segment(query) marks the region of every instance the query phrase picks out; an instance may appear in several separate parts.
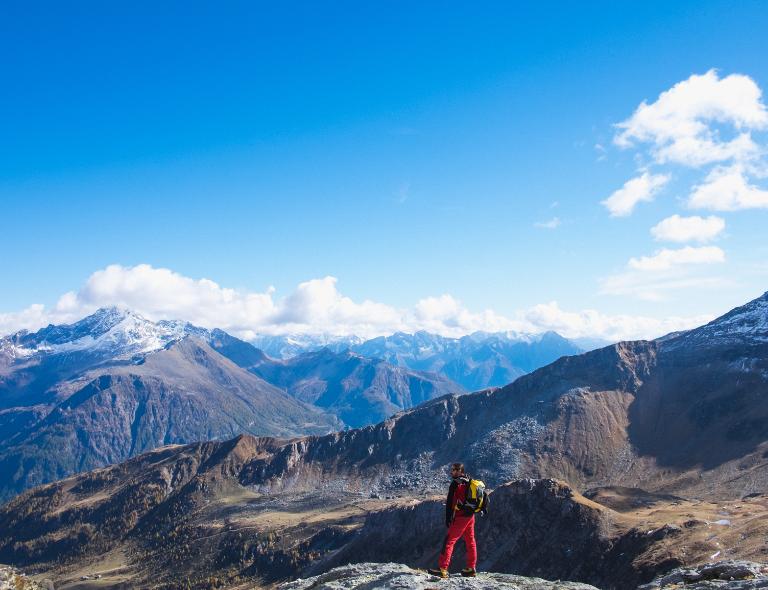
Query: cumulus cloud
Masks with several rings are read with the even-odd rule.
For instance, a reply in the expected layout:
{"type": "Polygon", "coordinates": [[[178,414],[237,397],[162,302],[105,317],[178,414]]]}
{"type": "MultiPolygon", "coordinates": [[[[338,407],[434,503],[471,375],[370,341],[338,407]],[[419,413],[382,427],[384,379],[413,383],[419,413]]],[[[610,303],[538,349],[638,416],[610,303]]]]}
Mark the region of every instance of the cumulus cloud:
{"type": "Polygon", "coordinates": [[[761,150],[751,137],[751,130],[768,129],[768,112],[763,102],[761,89],[748,75],[732,74],[720,79],[716,70],[711,70],[702,75],[693,75],[664,92],[652,103],[642,102],[630,118],[618,124],[619,133],[613,139],[618,146],[625,148],[641,143],[650,143],[652,155],[657,163],[675,163],[694,167],[731,160],[743,161],[755,157],[761,150]],[[723,125],[737,134],[731,139],[723,139],[720,132],[723,125]]]}
{"type": "Polygon", "coordinates": [[[692,241],[705,242],[714,239],[725,229],[725,221],[721,218],[713,215],[706,218],[697,216],[685,217],[675,214],[663,220],[651,229],[651,233],[657,241],[687,242],[692,241]]]}
{"type": "Polygon", "coordinates": [[[637,204],[642,201],[652,201],[655,196],[670,180],[670,176],[665,174],[653,174],[645,172],[640,176],[632,179],[626,182],[622,188],[617,190],[601,203],[610,211],[611,216],[627,216],[631,214],[637,204]]]}
{"type": "Polygon", "coordinates": [[[92,274],[80,290],[64,293],[53,308],[47,309],[42,305],[33,305],[19,312],[0,314],[0,333],[5,334],[22,329],[34,330],[51,323],[57,324],[73,322],[101,307],[115,305],[128,307],[150,319],[182,319],[203,327],[223,329],[246,340],[258,334],[305,333],[372,337],[400,331],[411,332],[425,330],[447,336],[457,337],[477,331],[508,331],[532,333],[554,330],[567,337],[589,336],[612,340],[656,337],[668,331],[694,326],[704,322],[702,318],[674,318],[662,320],[644,317],[604,315],[594,310],[576,312],[564,311],[554,302],[534,306],[506,316],[492,310],[472,311],[459,300],[448,294],[423,298],[410,308],[402,309],[374,301],[357,302],[339,292],[337,278],[325,277],[300,283],[292,293],[278,299],[273,287],[261,292],[240,291],[224,287],[209,279],[191,279],[171,270],[144,265],[129,267],[111,265],[92,274]]]}
{"type": "Polygon", "coordinates": [[[535,227],[543,229],[555,229],[561,225],[561,221],[558,217],[554,217],[548,221],[542,222],[538,222],[534,223],[535,227]]]}
{"type": "MultiPolygon", "coordinates": [[[[616,125],[615,144],[621,148],[637,148],[636,157],[643,175],[668,176],[673,173],[681,181],[689,181],[686,204],[689,209],[707,209],[715,211],[732,211],[751,208],[768,208],[768,192],[753,179],[768,177],[767,151],[762,139],[768,127],[768,113],[760,87],[748,75],[734,74],[721,77],[715,69],[702,74],[697,74],[679,82],[652,101],[643,101],[627,119],[616,125]],[[695,170],[677,173],[675,167],[684,166],[695,170]]],[[[689,247],[679,249],[663,249],[650,256],[632,257],[623,272],[604,278],[600,281],[600,293],[656,300],[667,298],[675,291],[721,287],[728,283],[727,279],[706,274],[711,265],[725,261],[725,254],[719,247],[689,247]]],[[[725,220],[715,216],[706,217],[671,215],[650,229],[656,241],[703,243],[715,239],[725,229],[725,220]]],[[[631,184],[635,178],[603,203],[613,216],[628,215],[639,200],[651,200],[654,196],[641,183],[631,184]]]]}
{"type": "Polygon", "coordinates": [[[631,258],[628,263],[628,267],[636,270],[651,271],[668,270],[675,266],[685,265],[718,263],[725,261],[725,254],[722,249],[714,246],[696,247],[689,246],[679,249],[661,249],[653,255],[637,258],[631,258]]]}
{"type": "Polygon", "coordinates": [[[688,199],[688,207],[698,209],[707,209],[719,211],[733,211],[754,208],[768,208],[768,190],[764,190],[750,184],[746,176],[744,167],[740,165],[735,165],[728,167],[717,167],[708,174],[704,182],[694,187],[688,199]]]}
{"type": "Polygon", "coordinates": [[[530,325],[544,326],[548,329],[570,337],[586,336],[590,334],[600,334],[602,338],[611,341],[638,339],[651,339],[671,332],[690,329],[705,324],[714,318],[710,315],[702,315],[691,317],[672,317],[660,319],[639,316],[602,314],[595,310],[585,310],[578,312],[563,311],[556,302],[537,305],[524,312],[523,316],[530,325]]]}

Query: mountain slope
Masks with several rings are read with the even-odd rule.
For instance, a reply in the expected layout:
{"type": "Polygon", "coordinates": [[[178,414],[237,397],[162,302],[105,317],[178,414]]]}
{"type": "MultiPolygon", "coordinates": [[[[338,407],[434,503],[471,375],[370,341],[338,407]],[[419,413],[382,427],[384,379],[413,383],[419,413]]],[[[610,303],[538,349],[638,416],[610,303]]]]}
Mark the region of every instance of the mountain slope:
{"type": "MultiPolygon", "coordinates": [[[[275,453],[285,442],[242,435],[233,440],[167,447],[149,452],[124,463],[30,490],[0,508],[0,561],[50,572],[63,587],[88,573],[104,572],[104,584],[171,589],[182,580],[191,587],[270,585],[278,580],[316,575],[341,564],[390,560],[422,568],[434,565],[443,536],[445,473],[439,482],[440,495],[425,498],[422,490],[390,490],[387,501],[356,494],[350,480],[337,479],[303,494],[262,495],[243,483],[245,469],[256,459],[275,453]]],[[[680,565],[706,563],[722,542],[731,557],[760,559],[768,529],[768,497],[762,495],[720,505],[620,488],[594,490],[587,498],[560,481],[524,479],[499,485],[491,494],[491,514],[476,521],[480,570],[588,582],[606,590],[625,590],[680,565]],[[725,512],[730,520],[728,527],[713,523],[725,512]]],[[[459,546],[453,562],[454,572],[463,565],[463,547],[459,546]]]]}
{"type": "Polygon", "coordinates": [[[276,361],[266,358],[250,366],[249,370],[271,383],[284,389],[297,399],[331,411],[347,424],[356,427],[378,422],[398,412],[448,393],[464,393],[463,387],[440,375],[414,371],[392,365],[380,360],[366,358],[350,352],[335,353],[326,348],[316,352],[308,353],[282,361],[276,361]]]}
{"type": "Polygon", "coordinates": [[[147,357],[142,364],[115,366],[90,371],[59,387],[71,389],[72,393],[41,421],[6,442],[0,454],[0,472],[7,475],[0,487],[0,497],[5,497],[24,488],[61,478],[67,475],[117,462],[162,445],[232,437],[242,432],[287,437],[314,432],[323,433],[342,426],[333,417],[319,409],[296,400],[220,355],[204,342],[192,337],[187,337],[147,357]]]}
{"type": "Polygon", "coordinates": [[[372,427],[315,438],[297,440],[245,466],[242,483],[266,490],[279,490],[289,485],[308,490],[340,477],[368,487],[387,486],[403,472],[409,472],[413,486],[425,486],[438,479],[443,465],[458,459],[492,485],[518,477],[557,477],[581,487],[595,485],[639,485],[651,490],[677,490],[733,496],[758,491],[768,483],[768,347],[763,330],[768,294],[698,329],[657,341],[624,342],[577,356],[566,357],[522,377],[500,390],[440,398],[372,427]]]}

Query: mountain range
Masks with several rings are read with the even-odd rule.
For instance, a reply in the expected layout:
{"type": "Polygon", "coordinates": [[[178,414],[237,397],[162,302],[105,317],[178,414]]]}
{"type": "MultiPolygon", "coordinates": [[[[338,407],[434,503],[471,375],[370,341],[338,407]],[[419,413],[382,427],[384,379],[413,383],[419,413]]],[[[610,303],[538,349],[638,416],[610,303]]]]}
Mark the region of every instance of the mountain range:
{"type": "Polygon", "coordinates": [[[464,393],[463,388],[441,376],[419,373],[349,353],[336,354],[327,350],[286,361],[274,361],[253,346],[220,330],[208,330],[183,322],[153,322],[125,309],[104,308],[72,325],[50,326],[34,333],[22,332],[0,339],[0,475],[0,499],[28,487],[123,460],[161,445],[227,438],[243,432],[264,436],[292,437],[304,434],[319,434],[378,421],[398,411],[446,393],[464,393]],[[267,375],[274,383],[261,379],[260,374],[267,375]]]}
{"type": "Polygon", "coordinates": [[[492,486],[517,477],[558,477],[581,488],[596,485],[632,485],[655,491],[675,490],[693,494],[718,494],[734,497],[764,490],[768,482],[768,293],[702,327],[672,337],[651,341],[624,342],[576,356],[565,357],[519,378],[506,387],[465,396],[442,397],[368,429],[291,443],[275,454],[255,462],[247,470],[252,483],[264,489],[280,489],[286,481],[316,486],[326,477],[353,476],[371,486],[384,485],[394,470],[408,472],[414,482],[428,482],[439,476],[443,465],[459,458],[492,486]]]}
{"type": "Polygon", "coordinates": [[[583,348],[551,331],[535,335],[528,335],[512,333],[489,333],[477,332],[461,338],[447,338],[421,331],[414,334],[398,333],[389,336],[377,338],[352,346],[351,350],[364,356],[383,359],[393,364],[415,370],[440,373],[471,391],[508,384],[520,376],[545,365],[563,356],[584,353],[583,348]]]}
{"type": "Polygon", "coordinates": [[[277,361],[266,358],[248,367],[250,371],[284,390],[297,399],[317,406],[332,412],[349,426],[356,427],[378,422],[400,411],[449,393],[460,394],[465,392],[464,388],[436,372],[417,371],[394,365],[377,358],[368,358],[347,350],[337,354],[326,347],[318,351],[305,353],[289,359],[277,361]]]}
{"type": "Polygon", "coordinates": [[[768,487],[768,293],[699,328],[651,341],[623,342],[576,356],[563,357],[500,388],[437,398],[371,426],[318,436],[283,439],[243,436],[224,442],[167,447],[114,466],[27,491],[0,508],[0,559],[20,564],[50,564],[52,559],[76,568],[82,554],[92,559],[119,550],[135,557],[125,568],[152,562],[152,572],[227,572],[228,579],[315,574],[335,565],[333,555],[368,561],[379,546],[387,549],[385,559],[420,566],[434,558],[432,544],[439,506],[426,504],[429,494],[445,492],[446,465],[459,459],[506,501],[496,503],[499,519],[488,522],[499,530],[485,542],[503,542],[489,554],[489,566],[552,576],[564,575],[610,588],[624,588],[623,579],[642,582],[674,567],[708,560],[727,547],[730,555],[761,557],[768,525],[765,491],[768,487]],[[528,513],[535,517],[510,528],[505,524],[528,513]],[[567,481],[570,492],[557,483],[544,477],[567,481]],[[551,532],[571,519],[574,527],[551,532]],[[169,538],[187,540],[169,546],[169,538]]]}
{"type": "Polygon", "coordinates": [[[244,432],[260,436],[289,437],[364,426],[445,394],[462,394],[472,388],[507,382],[562,355],[575,353],[581,349],[554,333],[532,336],[480,333],[456,340],[421,332],[411,335],[402,333],[366,341],[354,338],[334,341],[305,337],[304,348],[322,343],[332,345],[284,359],[273,359],[251,344],[217,329],[209,330],[181,321],[151,321],[127,309],[105,308],[71,325],[51,325],[33,333],[22,331],[0,339],[0,475],[0,499],[32,486],[82,471],[114,463],[161,445],[226,438],[244,432]]]}
{"type": "Polygon", "coordinates": [[[269,355],[277,359],[287,360],[304,353],[316,351],[325,348],[335,352],[351,351],[365,357],[381,359],[397,366],[417,371],[439,373],[470,391],[505,385],[522,375],[547,364],[562,356],[576,354],[608,344],[594,339],[576,341],[567,339],[552,331],[539,334],[527,334],[511,332],[478,332],[459,338],[451,338],[418,330],[413,334],[402,332],[366,340],[356,337],[338,337],[305,335],[259,336],[252,342],[269,355]]]}

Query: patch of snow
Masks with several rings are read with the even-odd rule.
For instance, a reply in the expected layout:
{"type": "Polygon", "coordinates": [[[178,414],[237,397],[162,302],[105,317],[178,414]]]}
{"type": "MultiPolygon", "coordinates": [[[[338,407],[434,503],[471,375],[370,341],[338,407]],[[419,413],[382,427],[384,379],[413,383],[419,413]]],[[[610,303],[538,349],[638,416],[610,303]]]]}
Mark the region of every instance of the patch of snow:
{"type": "Polygon", "coordinates": [[[755,342],[759,343],[768,342],[768,292],[761,297],[733,310],[701,327],[684,333],[678,337],[663,341],[666,348],[675,348],[691,344],[725,343],[730,342],[755,342]]]}
{"type": "Polygon", "coordinates": [[[17,358],[24,358],[38,354],[62,354],[86,351],[105,353],[115,358],[128,358],[137,354],[144,354],[163,349],[169,344],[191,334],[207,339],[211,338],[210,332],[201,328],[197,328],[185,322],[171,321],[152,322],[133,312],[113,308],[100,311],[70,326],[65,326],[48,340],[50,332],[41,331],[41,340],[28,340],[26,345],[12,345],[12,354],[17,358]]]}

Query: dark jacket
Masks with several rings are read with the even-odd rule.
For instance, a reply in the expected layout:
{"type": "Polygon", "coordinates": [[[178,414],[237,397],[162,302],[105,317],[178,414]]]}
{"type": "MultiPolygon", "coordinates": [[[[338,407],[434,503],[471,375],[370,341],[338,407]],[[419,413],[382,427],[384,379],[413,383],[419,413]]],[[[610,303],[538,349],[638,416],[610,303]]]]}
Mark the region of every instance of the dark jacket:
{"type": "MultiPolygon", "coordinates": [[[[452,522],[457,511],[464,513],[462,509],[465,500],[470,478],[465,474],[458,478],[453,478],[449,488],[446,504],[446,526],[449,527],[452,522]]],[[[469,511],[468,515],[473,515],[474,511],[469,511]]]]}

